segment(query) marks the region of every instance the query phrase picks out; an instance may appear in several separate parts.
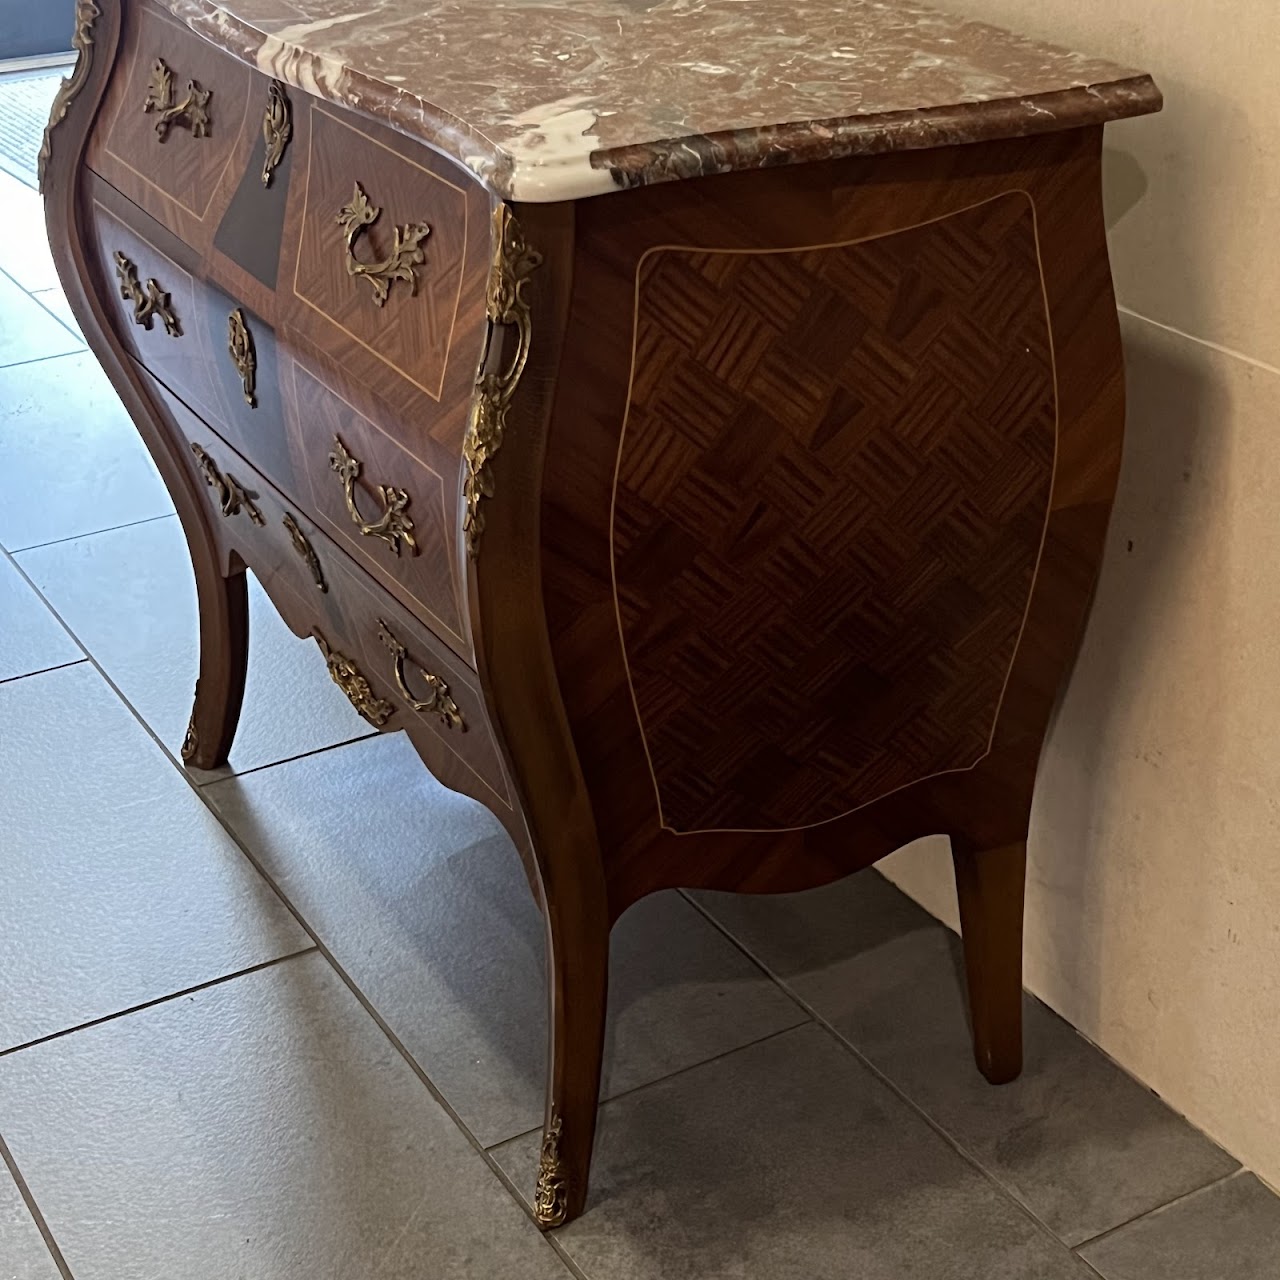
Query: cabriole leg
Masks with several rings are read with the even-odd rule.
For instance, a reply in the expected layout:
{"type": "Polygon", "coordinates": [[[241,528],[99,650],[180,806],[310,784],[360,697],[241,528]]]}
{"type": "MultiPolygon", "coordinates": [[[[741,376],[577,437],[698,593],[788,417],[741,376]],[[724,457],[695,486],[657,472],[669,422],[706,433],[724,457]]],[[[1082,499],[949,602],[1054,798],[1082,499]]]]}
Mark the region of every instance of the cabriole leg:
{"type": "Polygon", "coordinates": [[[1022,1067],[1022,953],[1026,852],[1026,841],[976,853],[961,840],[953,840],[953,859],[961,920],[975,1059],[982,1074],[993,1084],[1009,1083],[1020,1074],[1022,1067]]]}
{"type": "Polygon", "coordinates": [[[535,1198],[535,1219],[546,1230],[578,1217],[585,1205],[598,1102],[607,1000],[609,928],[604,911],[592,911],[579,901],[570,912],[548,911],[548,963],[550,1038],[547,1106],[535,1198]]]}
{"type": "Polygon", "coordinates": [[[194,553],[199,604],[200,664],[191,716],[181,752],[184,763],[203,769],[213,769],[226,763],[238,722],[244,694],[248,652],[248,606],[246,574],[241,571],[225,577],[206,558],[194,553]]]}

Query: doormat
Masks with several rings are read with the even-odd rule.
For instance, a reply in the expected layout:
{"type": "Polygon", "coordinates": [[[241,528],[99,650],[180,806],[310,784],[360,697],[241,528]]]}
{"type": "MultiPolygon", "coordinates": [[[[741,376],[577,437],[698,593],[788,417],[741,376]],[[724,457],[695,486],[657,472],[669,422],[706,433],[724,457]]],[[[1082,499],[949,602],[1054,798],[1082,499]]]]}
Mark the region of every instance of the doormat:
{"type": "Polygon", "coordinates": [[[0,76],[0,167],[32,188],[37,186],[37,157],[53,100],[65,68],[0,76]]]}

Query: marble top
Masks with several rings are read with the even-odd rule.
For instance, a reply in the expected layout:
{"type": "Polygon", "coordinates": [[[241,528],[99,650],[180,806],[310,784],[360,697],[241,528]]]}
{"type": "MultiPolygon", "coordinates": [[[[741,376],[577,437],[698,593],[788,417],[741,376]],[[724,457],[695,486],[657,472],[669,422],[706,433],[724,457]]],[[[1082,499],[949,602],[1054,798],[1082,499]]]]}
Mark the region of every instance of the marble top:
{"type": "Polygon", "coordinates": [[[1162,98],[1148,75],[950,14],[895,0],[168,0],[159,1],[201,36],[291,86],[366,113],[459,159],[501,196],[525,202],[573,199],[665,180],[846,155],[928,147],[1071,128],[1158,110],[1162,98]]]}

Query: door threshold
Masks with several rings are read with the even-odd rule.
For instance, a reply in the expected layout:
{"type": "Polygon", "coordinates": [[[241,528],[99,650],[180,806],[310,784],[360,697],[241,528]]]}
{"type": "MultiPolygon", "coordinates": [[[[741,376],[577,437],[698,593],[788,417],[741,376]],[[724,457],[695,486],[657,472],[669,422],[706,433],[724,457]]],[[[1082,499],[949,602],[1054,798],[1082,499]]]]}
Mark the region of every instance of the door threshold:
{"type": "Polygon", "coordinates": [[[7,59],[0,59],[0,76],[13,75],[69,66],[75,61],[77,56],[73,50],[68,52],[7,59]]]}

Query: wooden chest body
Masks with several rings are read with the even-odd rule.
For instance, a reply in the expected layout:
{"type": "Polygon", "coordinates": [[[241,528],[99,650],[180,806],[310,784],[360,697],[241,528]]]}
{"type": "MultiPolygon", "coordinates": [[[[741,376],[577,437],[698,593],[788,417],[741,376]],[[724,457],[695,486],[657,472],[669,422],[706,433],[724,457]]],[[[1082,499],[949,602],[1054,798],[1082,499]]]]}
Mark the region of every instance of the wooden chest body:
{"type": "Polygon", "coordinates": [[[510,833],[547,920],[552,1043],[538,1221],[554,1226],[582,1209],[594,1125],[609,927],[639,897],[671,885],[764,892],[813,886],[862,868],[919,835],[950,834],[957,850],[980,1066],[995,1080],[1016,1074],[1022,860],[1040,742],[1086,615],[1117,475],[1123,423],[1123,375],[1100,201],[1100,127],[755,170],[642,187],[623,196],[542,203],[503,201],[459,163],[358,113],[284,85],[202,40],[151,0],[104,6],[81,0],[82,61],[57,108],[46,185],[51,239],[76,317],[136,421],[172,493],[190,543],[201,600],[202,666],[184,758],[208,768],[225,759],[240,706],[246,653],[245,568],[253,570],[293,631],[320,644],[335,680],[371,724],[405,731],[436,776],[492,808],[510,833]]]}

